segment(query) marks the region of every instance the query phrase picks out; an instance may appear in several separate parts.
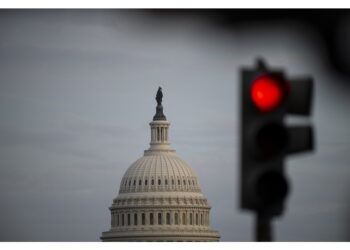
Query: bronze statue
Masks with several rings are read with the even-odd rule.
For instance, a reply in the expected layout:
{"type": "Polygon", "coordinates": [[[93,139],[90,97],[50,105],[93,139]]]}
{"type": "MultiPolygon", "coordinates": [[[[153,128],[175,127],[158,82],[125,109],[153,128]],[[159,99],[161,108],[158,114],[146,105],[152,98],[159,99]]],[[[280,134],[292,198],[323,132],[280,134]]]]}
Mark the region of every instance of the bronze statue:
{"type": "Polygon", "coordinates": [[[159,87],[155,98],[157,102],[156,113],[153,118],[153,121],[162,120],[166,120],[166,118],[164,114],[163,113],[162,99],[163,97],[162,89],[163,88],[159,87]]]}
{"type": "Polygon", "coordinates": [[[159,86],[156,96],[155,100],[156,99],[158,105],[160,106],[162,102],[163,95],[162,92],[162,88],[160,87],[159,86]]]}

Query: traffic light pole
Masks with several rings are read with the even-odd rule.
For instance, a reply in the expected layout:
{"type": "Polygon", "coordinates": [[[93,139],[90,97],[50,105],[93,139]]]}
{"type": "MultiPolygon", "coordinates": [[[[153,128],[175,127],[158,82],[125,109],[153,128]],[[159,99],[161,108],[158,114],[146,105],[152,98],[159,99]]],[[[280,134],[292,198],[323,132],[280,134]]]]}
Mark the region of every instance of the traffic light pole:
{"type": "Polygon", "coordinates": [[[273,241],[273,237],[272,226],[271,220],[272,220],[271,216],[270,216],[265,213],[257,211],[256,214],[256,222],[255,241],[262,242],[266,242],[273,241]]]}

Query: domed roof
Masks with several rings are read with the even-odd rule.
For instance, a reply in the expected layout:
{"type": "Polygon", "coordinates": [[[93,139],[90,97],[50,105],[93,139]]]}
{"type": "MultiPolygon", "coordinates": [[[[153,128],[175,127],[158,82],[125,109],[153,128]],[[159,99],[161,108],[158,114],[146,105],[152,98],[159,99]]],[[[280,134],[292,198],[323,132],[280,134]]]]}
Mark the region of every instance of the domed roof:
{"type": "Polygon", "coordinates": [[[101,240],[106,241],[218,241],[220,234],[210,228],[209,217],[210,207],[207,200],[201,192],[197,177],[192,169],[185,161],[178,157],[170,145],[168,138],[169,127],[170,123],[166,120],[161,103],[161,88],[157,99],[156,115],[150,123],[151,129],[151,140],[149,149],[144,151],[144,156],[132,163],[122,178],[118,195],[110,208],[111,214],[111,230],[102,233],[101,240]]]}
{"type": "Polygon", "coordinates": [[[138,192],[161,191],[181,191],[200,192],[200,189],[197,177],[191,167],[183,160],[173,153],[154,153],[152,154],[148,154],[135,161],[127,170],[122,179],[120,187],[120,193],[129,192],[138,192]]]}

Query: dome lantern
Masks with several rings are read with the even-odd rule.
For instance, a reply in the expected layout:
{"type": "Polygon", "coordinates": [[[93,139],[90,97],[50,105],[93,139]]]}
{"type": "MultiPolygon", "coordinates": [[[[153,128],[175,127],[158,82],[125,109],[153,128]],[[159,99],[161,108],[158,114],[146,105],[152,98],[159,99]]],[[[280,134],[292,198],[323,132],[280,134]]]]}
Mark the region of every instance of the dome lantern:
{"type": "Polygon", "coordinates": [[[166,119],[165,115],[163,113],[162,98],[163,96],[161,87],[159,87],[156,97],[157,102],[156,113],[153,118],[153,121],[149,123],[151,128],[151,137],[150,148],[147,150],[145,150],[145,155],[148,155],[161,152],[162,153],[175,153],[175,150],[171,149],[169,141],[169,130],[170,124],[166,119]]]}

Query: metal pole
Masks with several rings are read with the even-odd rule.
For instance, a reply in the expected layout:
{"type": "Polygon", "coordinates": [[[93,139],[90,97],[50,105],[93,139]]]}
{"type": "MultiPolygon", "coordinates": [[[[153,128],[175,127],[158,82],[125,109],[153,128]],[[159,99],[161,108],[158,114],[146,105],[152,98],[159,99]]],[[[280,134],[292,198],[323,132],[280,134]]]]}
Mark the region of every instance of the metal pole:
{"type": "Polygon", "coordinates": [[[256,229],[255,233],[255,237],[256,241],[262,242],[266,242],[273,241],[273,237],[271,221],[271,217],[262,212],[257,212],[256,215],[256,225],[255,229],[256,229]]]}

